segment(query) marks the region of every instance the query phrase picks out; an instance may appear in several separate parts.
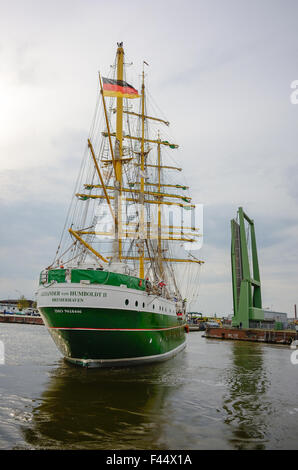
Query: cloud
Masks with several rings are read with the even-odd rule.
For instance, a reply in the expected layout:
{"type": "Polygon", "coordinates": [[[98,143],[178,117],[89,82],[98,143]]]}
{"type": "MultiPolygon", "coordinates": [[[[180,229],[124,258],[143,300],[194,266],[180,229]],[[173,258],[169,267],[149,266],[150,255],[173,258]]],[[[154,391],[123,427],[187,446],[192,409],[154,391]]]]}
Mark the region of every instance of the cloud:
{"type": "Polygon", "coordinates": [[[45,205],[37,200],[24,203],[16,202],[0,206],[0,217],[2,221],[0,233],[1,242],[0,253],[1,264],[0,265],[0,296],[7,298],[8,295],[15,297],[14,291],[17,289],[31,298],[33,294],[32,289],[32,285],[36,289],[39,273],[43,268],[51,263],[55,253],[63,226],[66,213],[66,208],[64,204],[54,203],[49,202],[45,205]]]}

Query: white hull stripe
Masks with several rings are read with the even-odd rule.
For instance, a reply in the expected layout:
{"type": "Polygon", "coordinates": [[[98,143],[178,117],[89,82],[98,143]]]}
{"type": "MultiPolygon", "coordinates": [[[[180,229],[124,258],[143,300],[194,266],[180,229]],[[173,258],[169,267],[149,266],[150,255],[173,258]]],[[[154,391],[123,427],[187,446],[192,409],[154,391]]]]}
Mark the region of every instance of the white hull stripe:
{"type": "Polygon", "coordinates": [[[176,329],[185,326],[184,323],[183,325],[173,326],[175,327],[157,328],[128,328],[94,328],[74,327],[49,327],[50,329],[67,330],[80,330],[87,331],[85,330],[94,331],[145,331],[162,331],[176,329]]]}

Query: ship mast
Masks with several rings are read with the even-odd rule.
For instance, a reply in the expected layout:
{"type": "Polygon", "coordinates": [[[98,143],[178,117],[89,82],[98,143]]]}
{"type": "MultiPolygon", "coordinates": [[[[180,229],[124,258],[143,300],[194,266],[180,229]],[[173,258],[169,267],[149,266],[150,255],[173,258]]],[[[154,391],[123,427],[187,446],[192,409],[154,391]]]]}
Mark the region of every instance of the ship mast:
{"type": "MultiPolygon", "coordinates": [[[[117,97],[116,118],[116,131],[115,154],[115,219],[115,237],[114,256],[119,262],[121,259],[122,249],[121,230],[122,216],[121,211],[122,175],[122,156],[123,152],[122,148],[123,142],[123,97],[117,97]]],[[[123,74],[124,52],[122,45],[122,43],[118,43],[117,56],[116,55],[117,67],[117,80],[123,80],[123,74]]]]}
{"type": "MultiPolygon", "coordinates": [[[[160,275],[162,278],[164,273],[163,271],[162,252],[161,228],[161,205],[159,202],[158,207],[158,259],[160,275]]],[[[158,193],[161,193],[161,143],[160,136],[158,133],[157,155],[158,153],[158,193]]],[[[160,201],[161,197],[159,196],[158,200],[160,201]]]]}
{"type": "Polygon", "coordinates": [[[140,235],[139,246],[139,252],[140,256],[139,261],[139,277],[143,279],[144,277],[144,181],[145,181],[144,177],[145,161],[144,140],[144,136],[145,112],[144,113],[145,107],[145,95],[144,72],[144,66],[143,64],[142,81],[142,89],[141,93],[142,107],[142,112],[141,116],[142,120],[142,127],[141,150],[141,161],[140,168],[141,180],[139,201],[140,207],[140,224],[139,231],[140,235]]]}
{"type": "MultiPolygon", "coordinates": [[[[161,151],[163,146],[170,149],[177,149],[178,145],[162,139],[159,132],[156,140],[148,137],[145,124],[150,120],[160,122],[168,126],[169,122],[154,116],[147,115],[146,105],[144,62],[143,63],[141,100],[139,113],[123,109],[123,95],[129,98],[141,98],[136,91],[136,96],[128,96],[124,93],[120,92],[116,94],[116,133],[111,131],[105,100],[105,96],[115,96],[104,91],[100,74],[99,79],[106,125],[106,131],[101,134],[108,139],[111,159],[103,158],[102,152],[100,163],[90,137],[88,141],[89,152],[93,162],[95,172],[99,179],[99,184],[94,184],[92,180],[84,185],[86,192],[79,192],[74,195],[83,202],[91,199],[106,200],[114,223],[114,236],[111,256],[102,256],[91,244],[93,236],[112,236],[112,231],[99,231],[92,225],[86,227],[80,222],[77,226],[72,223],[69,232],[72,236],[74,246],[80,244],[85,251],[89,251],[102,262],[106,263],[128,261],[136,261],[139,265],[139,277],[144,280],[145,272],[145,263],[149,261],[153,270],[157,267],[158,276],[163,279],[167,272],[167,263],[204,263],[193,256],[186,259],[174,258],[169,250],[165,250],[164,241],[177,242],[175,241],[194,243],[199,235],[198,229],[192,226],[184,227],[182,216],[181,227],[175,225],[169,220],[168,224],[163,225],[163,209],[167,206],[179,207],[183,210],[192,210],[196,207],[191,203],[191,197],[164,188],[172,188],[184,191],[189,188],[180,184],[171,184],[162,177],[164,171],[172,170],[180,172],[182,168],[162,164],[161,151]],[[125,223],[125,231],[122,226],[122,194],[127,195],[126,202],[139,203],[138,220],[135,224],[138,228],[138,236],[130,223],[125,223]],[[154,205],[158,206],[157,218],[157,247],[146,241],[150,236],[150,222],[146,216],[145,205],[152,208],[152,212],[155,213],[154,205]],[[123,113],[135,116],[140,119],[141,130],[138,126],[138,135],[130,135],[123,131],[123,113]],[[139,147],[138,158],[123,158],[123,139],[128,139],[132,145],[135,141],[139,147]],[[133,238],[137,250],[132,256],[123,249],[122,238],[133,238]],[[125,179],[129,186],[123,183],[123,167],[125,163],[133,174],[140,173],[136,181],[129,181],[127,171],[125,179]],[[149,144],[157,144],[157,160],[154,164],[148,161],[147,156],[150,150],[149,144]],[[114,174],[113,186],[109,184],[109,177],[105,177],[103,168],[113,164],[114,174]],[[157,168],[157,180],[149,181],[145,179],[145,172],[149,168],[157,168]],[[103,190],[100,194],[92,193],[92,189],[103,190]],[[135,172],[135,167],[139,167],[139,171],[135,172]],[[111,138],[115,138],[114,145],[111,138]],[[147,251],[145,255],[145,241],[147,251]],[[165,258],[165,251],[169,252],[165,258]]],[[[115,85],[120,88],[134,89],[124,81],[124,51],[122,42],[118,44],[116,59],[116,80],[109,80],[115,85]]],[[[154,222],[154,233],[156,227],[154,222]]]]}

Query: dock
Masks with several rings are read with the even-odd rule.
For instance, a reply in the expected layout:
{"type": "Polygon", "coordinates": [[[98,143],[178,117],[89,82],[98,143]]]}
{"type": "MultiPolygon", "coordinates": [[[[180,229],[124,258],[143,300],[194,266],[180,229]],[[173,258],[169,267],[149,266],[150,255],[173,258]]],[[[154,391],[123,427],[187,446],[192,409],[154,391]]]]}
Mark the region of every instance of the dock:
{"type": "Polygon", "coordinates": [[[20,315],[14,314],[0,314],[0,322],[5,323],[14,323],[29,324],[44,325],[44,323],[41,317],[39,316],[20,315]]]}
{"type": "Polygon", "coordinates": [[[273,330],[245,328],[226,328],[207,328],[204,336],[207,338],[227,340],[234,340],[247,341],[269,343],[273,344],[277,344],[290,345],[293,341],[297,339],[297,335],[296,331],[292,330],[273,330]]]}

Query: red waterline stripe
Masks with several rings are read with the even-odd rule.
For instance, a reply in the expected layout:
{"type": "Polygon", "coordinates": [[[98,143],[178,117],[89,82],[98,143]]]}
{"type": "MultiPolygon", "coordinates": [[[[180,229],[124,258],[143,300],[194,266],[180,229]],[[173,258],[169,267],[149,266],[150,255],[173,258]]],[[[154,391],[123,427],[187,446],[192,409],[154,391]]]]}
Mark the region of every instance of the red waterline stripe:
{"type": "Polygon", "coordinates": [[[165,328],[145,329],[132,329],[126,328],[128,329],[122,328],[90,328],[70,327],[48,327],[52,329],[67,330],[87,330],[106,331],[161,331],[174,329],[179,328],[186,325],[180,325],[178,326],[165,328]]]}

